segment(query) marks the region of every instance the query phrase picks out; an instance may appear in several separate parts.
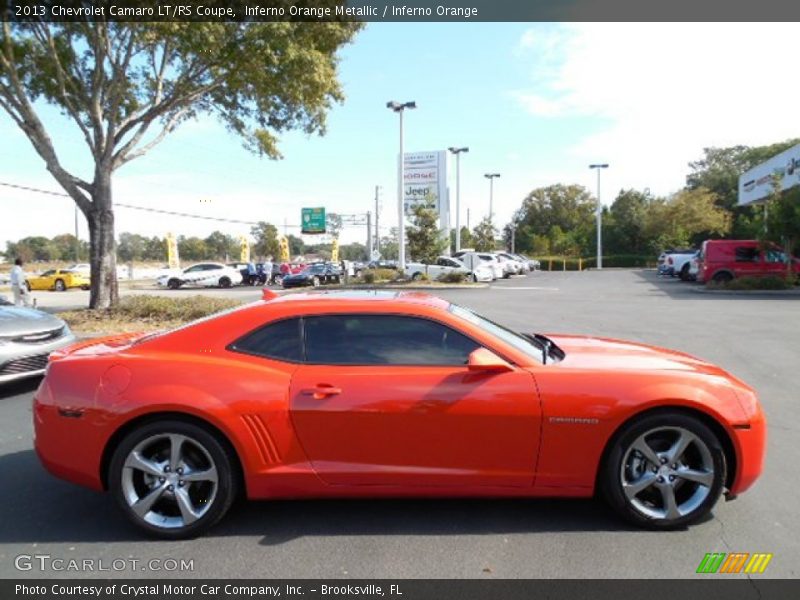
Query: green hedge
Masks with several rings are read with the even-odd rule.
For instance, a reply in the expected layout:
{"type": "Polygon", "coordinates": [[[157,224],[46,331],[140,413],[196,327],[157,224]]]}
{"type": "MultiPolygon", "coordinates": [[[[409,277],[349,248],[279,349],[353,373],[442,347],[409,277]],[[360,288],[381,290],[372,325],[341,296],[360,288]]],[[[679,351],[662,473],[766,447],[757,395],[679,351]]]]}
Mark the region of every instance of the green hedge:
{"type": "MultiPolygon", "coordinates": [[[[541,257],[533,257],[540,261],[541,269],[546,270],[558,271],[565,270],[571,271],[582,270],[596,267],[596,260],[594,256],[590,257],[584,257],[545,256],[541,257]]],[[[658,259],[648,255],[610,255],[603,257],[603,267],[608,268],[655,268],[658,259]]]]}

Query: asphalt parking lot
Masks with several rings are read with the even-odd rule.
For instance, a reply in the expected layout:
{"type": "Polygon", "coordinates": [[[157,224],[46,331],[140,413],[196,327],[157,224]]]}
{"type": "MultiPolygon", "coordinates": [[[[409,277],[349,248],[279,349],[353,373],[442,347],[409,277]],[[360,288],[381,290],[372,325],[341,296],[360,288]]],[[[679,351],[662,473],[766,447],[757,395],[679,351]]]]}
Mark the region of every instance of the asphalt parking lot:
{"type": "MultiPolygon", "coordinates": [[[[719,504],[710,520],[684,531],[656,533],[632,529],[621,523],[600,502],[551,500],[455,501],[338,501],[262,502],[239,505],[208,537],[184,542],[156,542],[143,539],[119,514],[110,498],[51,478],[40,466],[31,448],[30,402],[36,381],[0,389],[0,506],[4,507],[0,535],[0,577],[58,577],[66,574],[53,571],[16,571],[14,564],[17,555],[44,554],[67,559],[193,559],[194,572],[155,573],[129,569],[95,576],[309,577],[398,578],[571,578],[575,577],[680,578],[692,576],[706,552],[767,552],[775,554],[764,576],[797,578],[800,561],[800,514],[796,484],[800,473],[800,413],[797,409],[800,356],[800,295],[725,295],[697,293],[697,286],[659,279],[653,271],[608,271],[601,272],[539,273],[494,284],[490,289],[442,290],[439,295],[476,310],[505,325],[529,331],[576,333],[625,338],[674,348],[712,360],[754,386],[759,392],[769,420],[769,445],[765,473],[755,487],[735,501],[719,504]]],[[[257,298],[258,290],[232,290],[216,292],[257,298]]]]}

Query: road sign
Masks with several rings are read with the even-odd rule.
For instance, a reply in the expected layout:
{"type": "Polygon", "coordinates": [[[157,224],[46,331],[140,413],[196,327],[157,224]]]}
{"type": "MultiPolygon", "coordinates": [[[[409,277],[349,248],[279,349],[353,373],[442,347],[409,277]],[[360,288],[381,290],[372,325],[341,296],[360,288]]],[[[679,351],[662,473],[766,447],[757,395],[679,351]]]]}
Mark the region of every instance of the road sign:
{"type": "Polygon", "coordinates": [[[301,221],[301,232],[304,234],[324,234],[326,231],[326,216],[324,207],[317,207],[315,208],[302,208],[301,221]]]}

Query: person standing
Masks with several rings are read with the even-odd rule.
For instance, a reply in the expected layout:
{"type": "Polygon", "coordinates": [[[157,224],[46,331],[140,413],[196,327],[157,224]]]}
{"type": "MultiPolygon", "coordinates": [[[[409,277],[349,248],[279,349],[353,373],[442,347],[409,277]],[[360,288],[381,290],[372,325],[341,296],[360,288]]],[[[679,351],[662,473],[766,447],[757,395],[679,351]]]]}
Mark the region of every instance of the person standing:
{"type": "Polygon", "coordinates": [[[263,265],[263,270],[265,274],[266,278],[265,284],[269,285],[273,283],[273,256],[268,256],[265,261],[263,265]]]}
{"type": "Polygon", "coordinates": [[[31,307],[30,293],[27,288],[26,281],[26,276],[22,267],[23,263],[21,259],[17,258],[11,271],[10,276],[10,280],[15,306],[22,306],[31,307]]]}

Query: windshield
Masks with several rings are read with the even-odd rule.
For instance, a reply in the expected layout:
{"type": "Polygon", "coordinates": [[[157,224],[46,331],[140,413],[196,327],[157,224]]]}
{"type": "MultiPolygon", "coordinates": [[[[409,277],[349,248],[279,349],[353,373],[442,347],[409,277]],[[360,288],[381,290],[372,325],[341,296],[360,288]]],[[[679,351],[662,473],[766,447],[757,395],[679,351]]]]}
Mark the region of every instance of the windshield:
{"type": "Polygon", "coordinates": [[[542,345],[515,332],[483,317],[465,308],[455,304],[451,304],[448,310],[453,314],[462,319],[470,323],[479,327],[488,333],[508,344],[541,363],[543,355],[543,349],[542,345]]]}

